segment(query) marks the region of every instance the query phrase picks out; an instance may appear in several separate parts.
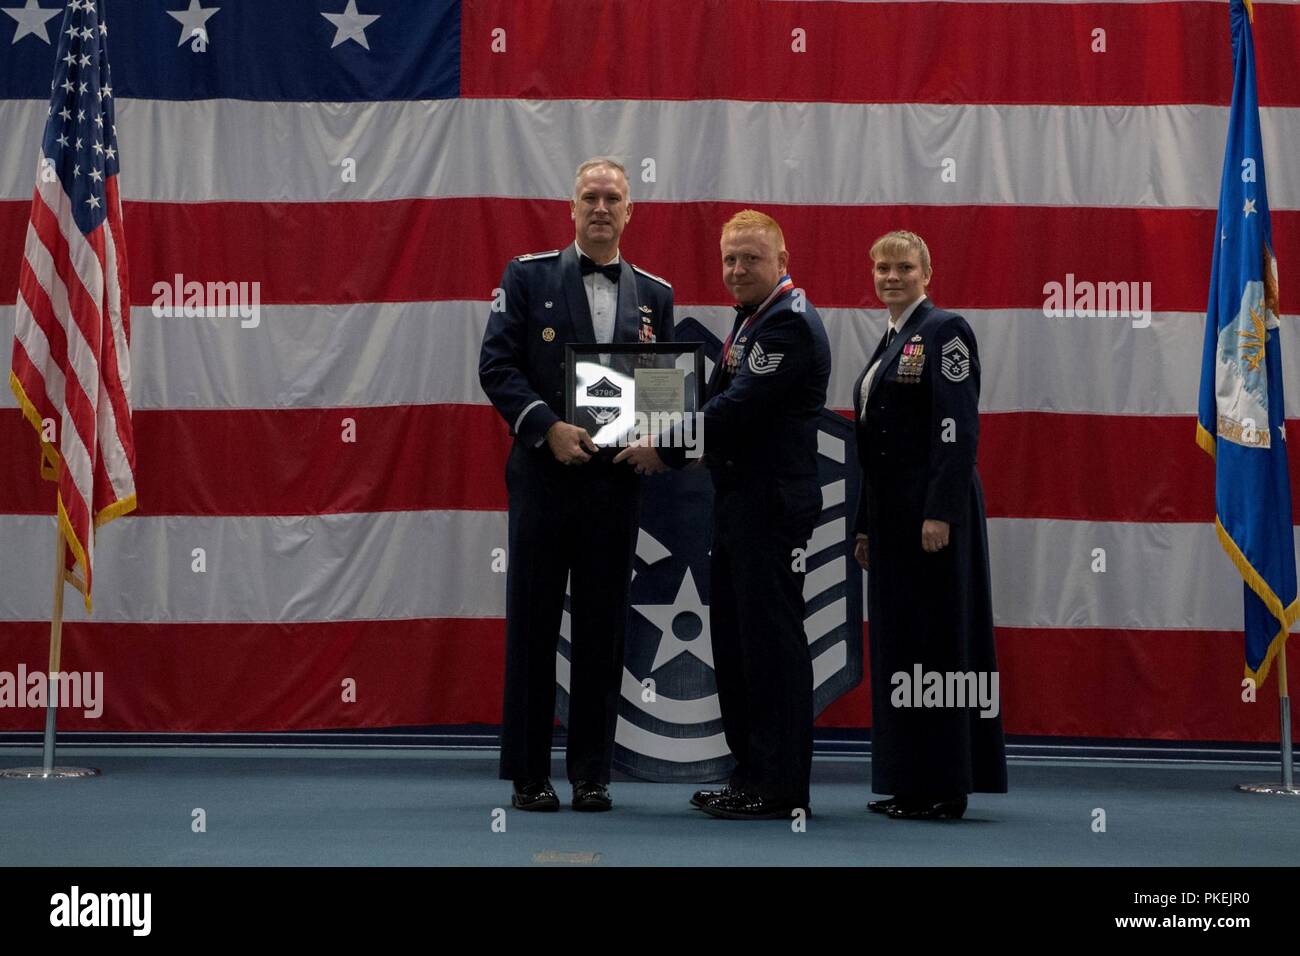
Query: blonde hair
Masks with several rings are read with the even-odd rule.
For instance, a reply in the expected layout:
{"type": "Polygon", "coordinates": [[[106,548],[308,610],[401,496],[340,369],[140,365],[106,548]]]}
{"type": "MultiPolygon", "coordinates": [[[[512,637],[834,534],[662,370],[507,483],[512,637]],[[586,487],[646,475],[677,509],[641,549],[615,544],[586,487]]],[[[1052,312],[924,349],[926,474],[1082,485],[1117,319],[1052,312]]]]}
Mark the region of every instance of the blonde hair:
{"type": "Polygon", "coordinates": [[[606,167],[616,170],[621,173],[627,187],[624,198],[627,202],[631,203],[630,190],[630,181],[624,166],[613,158],[597,156],[589,159],[580,164],[575,173],[574,186],[574,198],[577,198],[579,186],[584,174],[591,169],[606,167]]]}
{"type": "Polygon", "coordinates": [[[906,252],[918,252],[922,272],[929,275],[932,271],[930,255],[927,245],[921,237],[913,232],[902,230],[895,230],[883,235],[874,242],[869,251],[870,258],[875,262],[882,254],[888,256],[897,256],[906,252]]]}
{"type": "Polygon", "coordinates": [[[764,230],[775,237],[779,252],[785,250],[784,236],[778,223],[771,217],[754,209],[745,209],[732,216],[722,227],[721,233],[724,237],[729,232],[750,229],[764,230]]]}

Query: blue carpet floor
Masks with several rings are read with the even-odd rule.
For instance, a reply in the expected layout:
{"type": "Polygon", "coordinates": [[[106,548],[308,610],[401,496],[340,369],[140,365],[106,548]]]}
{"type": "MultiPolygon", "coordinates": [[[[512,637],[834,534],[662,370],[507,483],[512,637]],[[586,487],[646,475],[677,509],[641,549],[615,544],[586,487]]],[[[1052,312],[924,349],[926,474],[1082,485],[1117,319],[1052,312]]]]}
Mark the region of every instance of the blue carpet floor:
{"type": "MultiPolygon", "coordinates": [[[[100,778],[68,781],[0,780],[0,866],[166,865],[487,865],[491,866],[894,865],[1293,866],[1300,862],[1300,800],[1236,793],[1236,783],[1277,781],[1276,767],[1114,762],[1011,761],[1009,795],[973,795],[965,821],[908,824],[865,812],[870,768],[865,759],[818,758],[813,766],[813,816],[802,833],[786,822],[736,822],[713,819],[686,805],[693,787],[616,780],[611,789],[616,809],[606,814],[572,813],[561,773],[555,778],[564,806],[558,814],[532,814],[509,809],[509,785],[496,779],[496,754],[449,751],[186,749],[90,749],[61,748],[58,763],[99,767],[100,778]],[[195,809],[204,810],[206,833],[192,830],[195,809]],[[505,832],[492,831],[496,808],[504,809],[505,832]],[[1097,808],[1105,812],[1105,833],[1092,830],[1097,808]]],[[[39,764],[38,749],[0,748],[0,768],[39,764]]]]}

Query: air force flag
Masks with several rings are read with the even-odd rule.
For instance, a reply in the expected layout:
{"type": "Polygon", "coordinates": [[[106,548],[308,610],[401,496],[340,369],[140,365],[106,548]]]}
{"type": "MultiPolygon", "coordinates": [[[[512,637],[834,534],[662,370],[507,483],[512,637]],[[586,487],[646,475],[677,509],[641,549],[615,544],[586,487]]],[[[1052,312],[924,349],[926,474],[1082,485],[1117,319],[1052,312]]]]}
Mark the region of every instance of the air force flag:
{"type": "Polygon", "coordinates": [[[1197,430],[1197,443],[1216,460],[1216,525],[1220,541],[1244,579],[1246,674],[1259,684],[1266,678],[1276,652],[1299,614],[1280,356],[1277,274],[1273,255],[1255,77],[1251,10],[1242,0],[1230,0],[1230,15],[1234,60],[1234,84],[1218,212],[1202,368],[1197,430]]]}

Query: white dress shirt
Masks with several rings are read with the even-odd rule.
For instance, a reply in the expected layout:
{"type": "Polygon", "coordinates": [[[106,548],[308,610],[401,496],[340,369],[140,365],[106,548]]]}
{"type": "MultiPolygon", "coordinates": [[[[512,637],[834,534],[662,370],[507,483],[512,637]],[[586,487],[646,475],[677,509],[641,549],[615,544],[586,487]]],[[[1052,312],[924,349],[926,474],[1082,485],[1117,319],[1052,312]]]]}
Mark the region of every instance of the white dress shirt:
{"type": "MultiPolygon", "coordinates": [[[[593,272],[582,277],[586,293],[596,341],[600,343],[612,343],[618,299],[618,284],[608,279],[603,273],[593,272]]],[[[620,264],[620,257],[617,252],[609,264],[620,264]]],[[[586,255],[575,240],[575,246],[580,257],[586,255]]]]}
{"type": "MultiPolygon", "coordinates": [[[[861,413],[859,418],[865,418],[867,399],[874,377],[883,358],[883,351],[882,357],[873,363],[863,381],[860,392],[861,413]]],[[[920,303],[924,301],[926,296],[922,295],[907,307],[896,320],[891,318],[889,326],[897,335],[920,303]]]]}

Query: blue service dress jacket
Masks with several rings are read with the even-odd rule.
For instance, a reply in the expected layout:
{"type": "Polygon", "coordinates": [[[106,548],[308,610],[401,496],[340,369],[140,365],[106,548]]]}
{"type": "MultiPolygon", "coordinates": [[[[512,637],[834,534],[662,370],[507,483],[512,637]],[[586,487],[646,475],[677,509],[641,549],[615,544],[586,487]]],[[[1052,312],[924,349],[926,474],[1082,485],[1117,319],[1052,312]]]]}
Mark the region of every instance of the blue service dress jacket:
{"type": "Polygon", "coordinates": [[[994,714],[968,700],[966,706],[915,706],[916,695],[903,696],[899,673],[913,683],[917,674],[972,674],[990,689],[997,670],[984,499],[976,465],[979,430],[980,360],[975,336],[964,317],[935,307],[927,298],[915,310],[886,349],[883,338],[853,388],[858,458],[863,474],[854,532],[868,534],[868,605],[872,709],[873,791],[884,794],[946,798],[974,792],[1006,792],[1007,782],[1000,700],[994,714]],[[927,518],[950,524],[949,545],[931,554],[921,547],[921,528],[927,518]],[[879,359],[880,363],[864,401],[861,389],[868,370],[879,359]]]}

